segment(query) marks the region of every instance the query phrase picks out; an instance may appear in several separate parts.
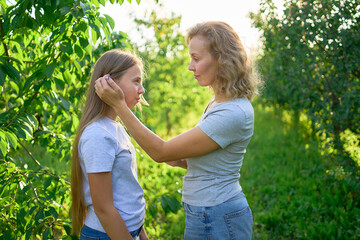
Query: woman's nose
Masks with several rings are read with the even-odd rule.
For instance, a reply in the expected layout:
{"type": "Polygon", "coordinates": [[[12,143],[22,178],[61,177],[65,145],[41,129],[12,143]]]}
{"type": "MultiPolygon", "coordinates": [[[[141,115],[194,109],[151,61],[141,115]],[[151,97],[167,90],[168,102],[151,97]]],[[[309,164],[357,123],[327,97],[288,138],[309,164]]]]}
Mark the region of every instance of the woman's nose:
{"type": "Polygon", "coordinates": [[[141,85],[140,84],[139,91],[138,90],[139,94],[144,94],[145,92],[145,90],[143,86],[141,85]]]}

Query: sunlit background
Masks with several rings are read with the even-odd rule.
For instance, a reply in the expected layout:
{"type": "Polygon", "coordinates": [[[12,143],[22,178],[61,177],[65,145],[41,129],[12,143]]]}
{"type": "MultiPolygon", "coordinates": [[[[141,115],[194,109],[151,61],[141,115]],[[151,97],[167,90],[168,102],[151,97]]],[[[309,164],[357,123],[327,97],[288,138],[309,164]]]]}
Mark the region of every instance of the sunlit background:
{"type": "MultiPolygon", "coordinates": [[[[226,22],[232,26],[238,33],[248,51],[255,51],[259,45],[259,31],[252,26],[249,16],[249,12],[256,12],[259,8],[260,0],[245,1],[225,0],[220,1],[216,0],[161,0],[157,3],[153,0],[141,0],[140,5],[134,0],[130,3],[126,0],[122,5],[118,4],[112,4],[107,2],[105,7],[100,8],[101,13],[110,15],[115,20],[115,27],[114,31],[122,31],[128,34],[131,40],[135,42],[141,42],[140,34],[136,30],[136,25],[133,18],[142,18],[145,14],[155,10],[160,17],[170,17],[173,12],[177,16],[182,15],[180,30],[185,33],[188,28],[199,22],[211,20],[217,20],[226,22]]],[[[281,6],[282,0],[278,0],[276,5],[281,6]]],[[[151,38],[151,34],[147,37],[151,38]]]]}

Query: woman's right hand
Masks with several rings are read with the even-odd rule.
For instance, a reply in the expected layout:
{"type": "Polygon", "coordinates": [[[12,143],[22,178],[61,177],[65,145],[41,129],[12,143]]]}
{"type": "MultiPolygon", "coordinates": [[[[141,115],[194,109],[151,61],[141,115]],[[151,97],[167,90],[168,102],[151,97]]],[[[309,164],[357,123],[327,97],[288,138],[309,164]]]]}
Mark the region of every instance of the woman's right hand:
{"type": "Polygon", "coordinates": [[[122,90],[109,76],[110,75],[105,75],[105,76],[98,78],[95,82],[95,90],[100,99],[106,103],[110,106],[113,107],[117,106],[120,102],[125,100],[125,96],[123,91],[122,90]]]}

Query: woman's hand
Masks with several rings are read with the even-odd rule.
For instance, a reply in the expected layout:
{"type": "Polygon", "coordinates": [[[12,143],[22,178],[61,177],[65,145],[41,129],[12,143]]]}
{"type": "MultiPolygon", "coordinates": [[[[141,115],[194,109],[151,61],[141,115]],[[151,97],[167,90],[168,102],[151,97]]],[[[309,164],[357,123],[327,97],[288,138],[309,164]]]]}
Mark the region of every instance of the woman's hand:
{"type": "Polygon", "coordinates": [[[141,230],[139,235],[140,239],[141,240],[149,240],[149,239],[146,233],[144,226],[143,226],[141,230]]]}
{"type": "Polygon", "coordinates": [[[109,106],[114,107],[118,105],[121,101],[125,101],[125,97],[124,93],[120,87],[108,76],[110,75],[105,75],[105,76],[98,78],[95,82],[95,90],[100,99],[109,105],[109,106]]]}

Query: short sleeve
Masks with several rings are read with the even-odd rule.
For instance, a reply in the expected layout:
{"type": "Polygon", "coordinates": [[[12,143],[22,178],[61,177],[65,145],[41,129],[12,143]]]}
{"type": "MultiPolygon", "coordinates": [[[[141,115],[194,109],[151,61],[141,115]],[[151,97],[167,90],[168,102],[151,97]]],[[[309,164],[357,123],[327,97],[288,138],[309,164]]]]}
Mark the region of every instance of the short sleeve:
{"type": "Polygon", "coordinates": [[[108,172],[112,171],[113,163],[114,165],[117,143],[116,145],[116,140],[103,129],[99,127],[95,127],[90,129],[86,128],[84,131],[80,139],[79,146],[79,153],[81,158],[84,162],[85,167],[87,173],[108,172]]]}
{"type": "Polygon", "coordinates": [[[240,108],[237,107],[233,108],[214,108],[210,110],[208,114],[204,117],[202,121],[198,123],[199,128],[212,139],[222,148],[224,148],[234,142],[237,142],[252,136],[252,124],[247,116],[245,111],[240,108]]]}

